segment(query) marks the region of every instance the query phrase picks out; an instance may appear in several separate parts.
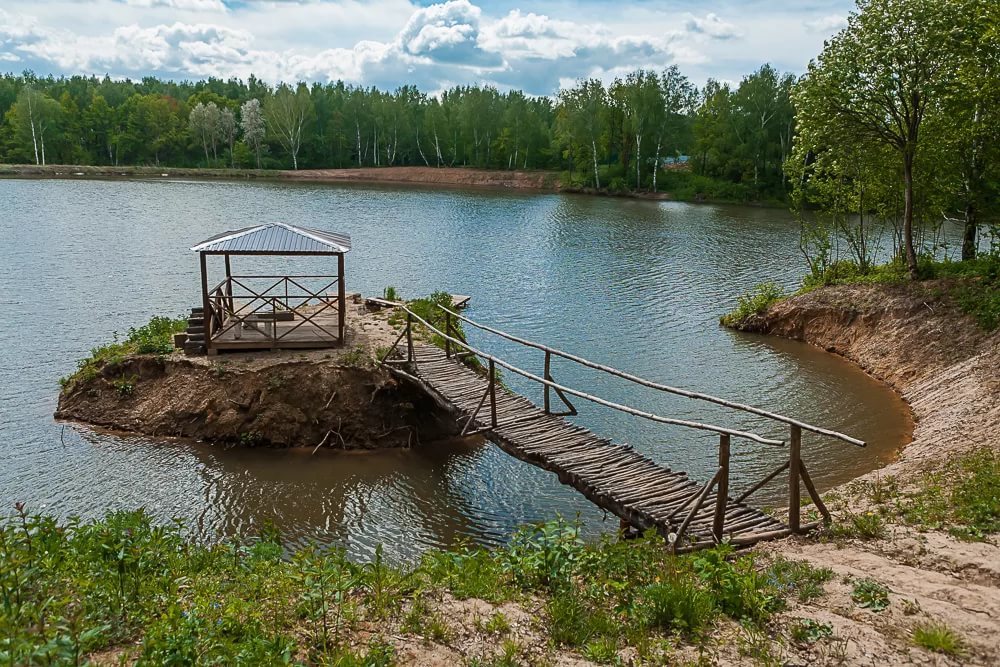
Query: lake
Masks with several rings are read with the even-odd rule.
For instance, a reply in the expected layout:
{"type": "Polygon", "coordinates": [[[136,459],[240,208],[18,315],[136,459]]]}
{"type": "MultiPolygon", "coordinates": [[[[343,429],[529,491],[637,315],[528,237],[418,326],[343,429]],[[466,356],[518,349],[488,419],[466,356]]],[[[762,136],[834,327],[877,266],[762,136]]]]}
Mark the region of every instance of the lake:
{"type": "MultiPolygon", "coordinates": [[[[91,348],[157,314],[179,315],[200,302],[198,261],[190,246],[222,231],[275,220],[349,233],[354,247],[347,257],[347,289],[377,296],[389,284],[410,298],[438,290],[471,295],[470,318],[651,379],[767,408],[865,439],[867,450],[806,434],[803,455],[819,488],[829,488],[889,461],[911,428],[901,398],[842,359],[802,344],[727,331],[717,321],[751,286],[769,279],[794,290],[804,270],[797,222],[780,210],[545,194],[310,184],[164,181],[0,180],[3,325],[0,329],[0,506],[11,512],[14,501],[61,516],[96,517],[109,510],[143,508],[161,520],[181,518],[196,539],[209,541],[277,524],[291,544],[343,545],[356,558],[367,558],[381,542],[389,559],[411,560],[424,550],[466,540],[487,544],[504,542],[518,525],[562,516],[579,519],[590,536],[619,525],[548,474],[481,442],[437,442],[407,451],[369,453],[225,448],[202,443],[104,433],[53,421],[59,382],[91,348]]],[[[579,423],[703,481],[715,471],[716,439],[708,434],[655,424],[578,401],[579,423]]],[[[715,423],[785,438],[782,426],[680,397],[662,395],[586,369],[554,361],[556,380],[609,399],[668,416],[715,423]]],[[[777,465],[784,451],[734,440],[732,488],[741,490],[777,465]]],[[[470,330],[470,341],[524,368],[540,370],[540,354],[470,330]]],[[[252,265],[293,273],[324,272],[324,259],[296,258],[252,265]]],[[[510,385],[539,401],[539,389],[511,377],[510,385]]],[[[780,491],[761,501],[780,503],[780,491]]]]}

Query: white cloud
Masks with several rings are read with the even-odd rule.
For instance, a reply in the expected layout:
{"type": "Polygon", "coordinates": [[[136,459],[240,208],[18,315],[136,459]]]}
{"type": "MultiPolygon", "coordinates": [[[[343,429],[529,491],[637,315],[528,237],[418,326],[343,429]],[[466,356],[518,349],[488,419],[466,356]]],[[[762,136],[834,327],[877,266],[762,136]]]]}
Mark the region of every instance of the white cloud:
{"type": "Polygon", "coordinates": [[[162,8],[197,11],[217,11],[226,12],[226,7],[221,0],[122,0],[124,4],[135,7],[154,8],[162,8]]]}
{"type": "Polygon", "coordinates": [[[253,74],[269,82],[342,80],[390,89],[408,82],[432,93],[454,84],[484,83],[520,88],[534,94],[553,94],[563,83],[592,75],[606,80],[638,67],[658,69],[677,62],[698,83],[709,77],[737,79],[767,60],[784,69],[801,69],[822,45],[822,35],[803,30],[803,26],[837,18],[831,12],[847,10],[851,0],[817,0],[831,16],[817,20],[815,4],[810,14],[777,7],[771,12],[726,3],[725,20],[708,6],[704,15],[685,14],[649,3],[624,3],[610,16],[602,3],[584,1],[570,7],[560,0],[524,0],[519,7],[494,15],[482,0],[452,0],[417,7],[414,0],[280,0],[227,3],[216,0],[5,0],[0,13],[0,62],[18,62],[17,69],[30,68],[41,74],[78,73],[138,77],[148,74],[171,78],[242,77],[253,74]],[[777,31],[786,38],[773,40],[777,31]]]}
{"type": "Polygon", "coordinates": [[[698,17],[690,14],[685,22],[686,29],[694,33],[703,34],[713,39],[727,40],[741,36],[741,34],[734,24],[725,21],[712,12],[703,17],[698,17]]]}
{"type": "Polygon", "coordinates": [[[811,32],[829,34],[841,30],[849,25],[845,16],[837,15],[829,15],[820,18],[804,21],[803,24],[807,30],[811,32]]]}

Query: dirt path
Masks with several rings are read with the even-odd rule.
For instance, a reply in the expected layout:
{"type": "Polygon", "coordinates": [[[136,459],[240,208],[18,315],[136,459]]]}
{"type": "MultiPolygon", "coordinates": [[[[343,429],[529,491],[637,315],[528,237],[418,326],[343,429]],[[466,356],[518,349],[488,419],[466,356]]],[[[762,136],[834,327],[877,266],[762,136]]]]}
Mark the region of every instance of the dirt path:
{"type": "MultiPolygon", "coordinates": [[[[918,483],[923,474],[968,451],[1000,447],[1000,334],[988,335],[944,297],[940,284],[929,283],[918,286],[846,286],[823,289],[779,303],[748,324],[752,330],[801,340],[844,356],[901,393],[912,409],[916,422],[913,440],[893,463],[833,491],[838,514],[862,512],[871,505],[871,489],[891,478],[900,489],[918,483]]],[[[980,543],[960,541],[940,531],[921,532],[891,523],[886,538],[821,541],[796,537],[760,548],[829,569],[839,577],[816,606],[793,610],[792,614],[805,615],[830,623],[841,645],[825,655],[798,652],[798,658],[826,664],[1000,664],[1000,550],[995,539],[980,543]],[[912,641],[913,627],[926,622],[944,623],[959,633],[967,649],[960,658],[949,658],[917,648],[912,641]],[[879,614],[858,607],[851,599],[852,582],[868,577],[890,588],[890,607],[879,614]]]]}

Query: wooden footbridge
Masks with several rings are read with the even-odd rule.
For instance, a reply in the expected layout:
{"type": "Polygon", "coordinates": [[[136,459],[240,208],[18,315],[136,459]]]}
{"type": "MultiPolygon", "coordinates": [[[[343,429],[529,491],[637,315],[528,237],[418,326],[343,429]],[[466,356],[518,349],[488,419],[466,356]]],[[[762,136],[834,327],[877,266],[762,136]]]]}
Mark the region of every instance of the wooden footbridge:
{"type": "Polygon", "coordinates": [[[656,529],[677,552],[698,549],[726,541],[738,547],[809,530],[831,519],[807,471],[801,448],[803,431],[830,437],[864,448],[864,441],[772,412],[651,381],[488,327],[443,306],[444,330],[423,319],[404,304],[380,301],[382,305],[398,307],[406,314],[406,327],[380,362],[398,377],[419,387],[462,424],[462,434],[482,434],[512,456],[556,473],[562,483],[573,486],[591,501],[639,530],[656,529]],[[570,397],[587,401],[654,422],[718,433],[718,468],[709,481],[699,484],[682,472],[659,465],[629,446],[611,442],[565,419],[578,413],[570,397]],[[558,357],[645,387],[765,417],[788,427],[788,442],[739,430],[658,415],[604,399],[555,382],[551,374],[552,357],[558,357]],[[733,437],[761,446],[788,447],[788,459],[753,486],[734,496],[730,486],[730,451],[733,437]],[[457,321],[545,354],[540,376],[471,346],[455,325],[457,321]],[[750,496],[787,471],[788,514],[785,522],[746,503],[750,496]],[[543,386],[543,407],[511,391],[496,380],[499,367],[543,386]],[[823,519],[807,523],[801,521],[800,486],[804,486],[823,519]],[[444,347],[419,342],[433,335],[444,347]],[[553,397],[561,404],[559,411],[552,411],[553,397]]]}

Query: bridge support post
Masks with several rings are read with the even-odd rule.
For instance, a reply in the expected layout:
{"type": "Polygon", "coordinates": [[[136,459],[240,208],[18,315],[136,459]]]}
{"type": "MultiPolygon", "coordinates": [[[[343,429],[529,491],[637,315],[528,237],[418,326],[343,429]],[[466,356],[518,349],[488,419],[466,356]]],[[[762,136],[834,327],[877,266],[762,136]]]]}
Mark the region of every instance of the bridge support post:
{"type": "MultiPolygon", "coordinates": [[[[546,381],[553,381],[550,373],[551,363],[551,352],[548,350],[545,351],[544,366],[544,371],[543,376],[546,381]]],[[[544,410],[545,414],[550,414],[551,411],[550,406],[550,387],[546,384],[544,387],[544,410]]]]}
{"type": "Polygon", "coordinates": [[[731,436],[727,434],[720,434],[718,458],[720,471],[718,480],[716,504],[714,518],[713,531],[716,541],[721,543],[723,539],[725,516],[728,500],[728,492],[730,461],[730,452],[731,436]]]}
{"type": "Polygon", "coordinates": [[[413,363],[414,359],[414,352],[412,332],[413,320],[413,316],[408,311],[407,316],[406,337],[407,335],[407,359],[408,363],[413,363]]]}
{"type": "Polygon", "coordinates": [[[789,506],[788,525],[793,534],[800,532],[800,479],[801,457],[801,443],[802,433],[800,425],[792,424],[790,428],[789,480],[788,497],[789,506]]]}
{"type": "Polygon", "coordinates": [[[496,374],[494,361],[491,357],[489,360],[489,394],[491,406],[491,427],[496,428],[498,423],[497,418],[497,411],[495,389],[495,382],[496,374]]]}
{"type": "Polygon", "coordinates": [[[446,335],[444,339],[446,358],[451,358],[451,347],[450,338],[452,334],[452,327],[451,314],[446,309],[445,314],[445,325],[446,323],[445,331],[446,335]]]}

